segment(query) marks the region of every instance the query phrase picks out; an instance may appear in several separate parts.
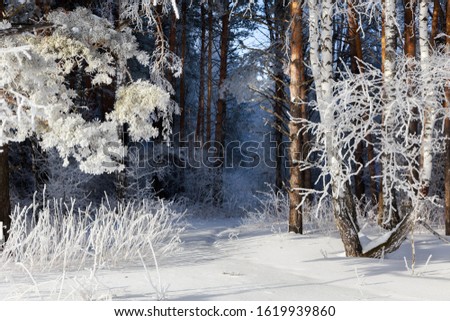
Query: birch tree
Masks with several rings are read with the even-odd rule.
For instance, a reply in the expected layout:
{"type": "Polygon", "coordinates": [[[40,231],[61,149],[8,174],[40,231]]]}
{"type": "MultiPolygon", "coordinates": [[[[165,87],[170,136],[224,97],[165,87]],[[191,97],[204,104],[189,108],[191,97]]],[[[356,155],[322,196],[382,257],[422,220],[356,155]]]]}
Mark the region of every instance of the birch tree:
{"type": "MultiPolygon", "coordinates": [[[[425,104],[424,108],[423,125],[422,133],[423,137],[422,141],[420,163],[420,186],[419,193],[424,197],[428,195],[431,180],[433,156],[433,134],[436,118],[436,106],[434,106],[435,98],[435,93],[431,90],[427,90],[424,94],[423,100],[425,104]]],[[[429,7],[429,0],[419,0],[419,35],[420,63],[421,71],[424,75],[424,85],[428,88],[430,88],[431,81],[430,66],[430,50],[428,28],[428,21],[429,15],[428,11],[429,7]]]]}
{"type": "MultiPolygon", "coordinates": [[[[450,119],[448,115],[444,121],[444,127],[445,149],[445,234],[450,236],[450,119]]],[[[447,0],[446,17],[446,33],[445,52],[450,56],[450,0],[447,0]]],[[[450,85],[447,79],[447,83],[445,87],[445,95],[444,106],[448,112],[450,108],[450,85]]]]}
{"type": "Polygon", "coordinates": [[[338,148],[339,144],[339,139],[334,130],[335,119],[334,119],[333,92],[333,68],[332,53],[333,47],[332,38],[333,4],[331,0],[308,0],[309,14],[310,47],[311,67],[316,89],[317,105],[317,109],[320,115],[322,126],[329,128],[320,133],[321,144],[324,149],[324,160],[329,171],[331,195],[334,215],[339,232],[344,245],[345,251],[347,256],[360,256],[362,253],[362,248],[358,236],[358,226],[356,220],[356,214],[352,197],[347,178],[347,171],[343,164],[343,158],[338,148]]]}
{"type": "Polygon", "coordinates": [[[396,193],[392,177],[395,177],[395,168],[394,164],[395,151],[390,152],[389,146],[394,146],[395,136],[394,128],[395,115],[393,112],[396,101],[394,93],[394,87],[393,83],[395,72],[396,48],[396,4],[395,0],[384,0],[383,5],[383,25],[384,35],[382,40],[383,44],[382,62],[384,86],[384,90],[385,101],[382,116],[382,132],[384,144],[382,154],[382,164],[381,189],[379,199],[379,203],[378,224],[391,228],[397,224],[400,220],[397,206],[396,193]]]}

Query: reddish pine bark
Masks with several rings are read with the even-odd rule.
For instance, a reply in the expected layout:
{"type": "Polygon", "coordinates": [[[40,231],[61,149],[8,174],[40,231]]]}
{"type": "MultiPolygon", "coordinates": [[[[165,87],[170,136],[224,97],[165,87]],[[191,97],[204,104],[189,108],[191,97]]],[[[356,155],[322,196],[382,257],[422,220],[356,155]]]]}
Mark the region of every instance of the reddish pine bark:
{"type": "MultiPolygon", "coordinates": [[[[290,45],[291,49],[290,78],[290,113],[292,118],[299,119],[302,115],[302,106],[304,105],[305,91],[305,80],[304,78],[303,49],[302,10],[301,3],[297,1],[291,1],[290,7],[291,23],[291,36],[290,45]]],[[[289,194],[290,207],[289,210],[289,232],[299,233],[303,234],[303,223],[302,210],[300,204],[302,200],[299,189],[301,186],[301,175],[300,168],[298,163],[301,159],[302,148],[300,131],[302,126],[297,122],[290,121],[288,126],[290,143],[289,150],[290,176],[289,183],[290,183],[289,194]]]]}
{"type": "MultiPolygon", "coordinates": [[[[352,74],[353,73],[358,75],[363,67],[360,63],[363,59],[362,55],[362,51],[361,38],[358,29],[358,24],[357,19],[352,0],[348,0],[348,5],[349,40],[350,47],[351,65],[352,74]]],[[[365,194],[365,185],[363,179],[363,169],[361,168],[358,173],[355,177],[355,196],[360,200],[365,194]]],[[[363,143],[358,143],[355,153],[355,159],[358,164],[357,166],[363,166],[363,150],[364,148],[363,143]]],[[[372,179],[370,176],[370,180],[372,183],[372,179]]],[[[375,165],[372,162],[371,165],[375,165]]]]}
{"type": "Polygon", "coordinates": [[[201,4],[201,44],[200,61],[199,65],[200,69],[199,99],[198,104],[198,108],[196,130],[196,137],[198,141],[203,142],[204,138],[204,102],[205,80],[205,71],[204,73],[205,65],[206,38],[206,11],[205,7],[201,4]]]}
{"type": "Polygon", "coordinates": [[[213,12],[210,7],[208,17],[208,54],[207,71],[208,75],[207,84],[207,94],[206,117],[206,140],[209,148],[209,143],[211,140],[211,121],[212,99],[213,80],[212,69],[212,58],[213,36],[214,38],[213,31],[213,12]]]}
{"type": "Polygon", "coordinates": [[[229,42],[229,0],[224,1],[224,10],[221,17],[222,27],[221,37],[220,58],[219,83],[219,98],[217,104],[216,122],[215,131],[215,144],[216,150],[215,154],[217,162],[215,164],[218,169],[214,184],[214,192],[213,190],[214,204],[217,206],[222,204],[223,200],[222,189],[223,179],[222,175],[224,160],[225,133],[226,107],[226,98],[223,89],[224,84],[227,77],[228,56],[229,42]]]}
{"type": "Polygon", "coordinates": [[[187,26],[187,0],[183,0],[181,10],[182,11],[181,18],[182,29],[181,42],[181,57],[183,71],[180,77],[180,99],[179,103],[180,111],[180,141],[183,142],[185,138],[185,125],[186,113],[185,108],[186,100],[185,77],[184,66],[186,55],[186,48],[187,34],[186,30],[187,26]]]}

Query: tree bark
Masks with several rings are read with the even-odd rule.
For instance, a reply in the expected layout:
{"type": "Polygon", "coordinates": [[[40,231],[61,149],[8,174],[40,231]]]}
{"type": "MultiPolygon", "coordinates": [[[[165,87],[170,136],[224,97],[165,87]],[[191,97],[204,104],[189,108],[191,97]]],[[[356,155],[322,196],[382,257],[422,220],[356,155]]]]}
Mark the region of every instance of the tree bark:
{"type": "Polygon", "coordinates": [[[199,65],[200,69],[199,74],[200,72],[199,87],[199,94],[198,109],[196,129],[196,137],[198,141],[202,143],[204,140],[204,103],[205,81],[205,68],[206,34],[206,11],[205,7],[201,4],[201,44],[200,61],[199,65]]]}
{"type": "Polygon", "coordinates": [[[221,19],[222,25],[221,39],[220,56],[219,87],[219,98],[217,104],[216,122],[215,131],[216,159],[217,161],[216,166],[218,171],[214,185],[214,203],[217,207],[222,204],[223,200],[222,188],[223,180],[222,173],[223,175],[225,136],[226,106],[226,97],[223,86],[227,77],[227,73],[229,41],[229,0],[225,0],[221,19]]]}
{"type": "Polygon", "coordinates": [[[333,198],[333,207],[334,215],[339,233],[344,246],[345,252],[347,257],[358,257],[362,255],[362,248],[358,234],[359,228],[356,221],[356,215],[355,206],[348,184],[346,184],[345,189],[342,194],[334,193],[333,198]]]}
{"type": "MultiPolygon", "coordinates": [[[[395,71],[396,45],[396,31],[395,27],[396,19],[396,5],[395,0],[383,0],[383,27],[384,33],[382,39],[382,65],[384,81],[384,87],[385,105],[382,117],[382,130],[385,136],[385,145],[394,144],[395,134],[393,131],[394,115],[392,114],[390,101],[396,100],[392,92],[392,83],[395,71]]],[[[383,151],[382,158],[383,162],[382,166],[382,175],[378,209],[378,224],[388,228],[393,228],[400,220],[397,205],[396,196],[396,192],[392,184],[391,176],[389,172],[390,162],[390,155],[383,151]]]]}
{"type": "MultiPolygon", "coordinates": [[[[334,113],[331,105],[333,84],[333,32],[332,28],[333,18],[333,9],[332,0],[322,0],[322,7],[318,6],[317,0],[309,0],[309,14],[310,48],[311,67],[315,83],[318,108],[321,121],[327,126],[333,126],[334,122],[334,113]]],[[[347,179],[347,175],[343,171],[341,154],[336,145],[336,139],[333,127],[332,128],[323,134],[326,157],[330,175],[330,185],[333,211],[336,222],[347,256],[360,256],[362,252],[361,245],[358,235],[359,228],[357,222],[355,207],[347,179]]]]}
{"type": "Polygon", "coordinates": [[[438,34],[439,30],[439,26],[440,6],[439,0],[433,0],[434,4],[432,18],[432,24],[430,38],[430,44],[432,48],[436,48],[436,44],[435,40],[438,34]]]}
{"type": "Polygon", "coordinates": [[[5,9],[6,9],[5,7],[4,0],[0,0],[0,19],[2,20],[6,18],[6,14],[5,9]]]}
{"type": "Polygon", "coordinates": [[[209,144],[211,140],[211,124],[212,118],[211,120],[212,102],[213,79],[212,68],[212,52],[214,35],[213,34],[213,13],[212,8],[209,8],[208,21],[208,54],[207,71],[208,75],[207,92],[206,118],[206,135],[207,149],[209,148],[209,144]]]}
{"type": "Polygon", "coordinates": [[[11,223],[11,217],[10,219],[11,211],[10,199],[9,178],[8,144],[6,144],[0,147],[1,152],[0,153],[0,220],[3,224],[3,233],[5,237],[6,242],[9,236],[9,231],[11,223]]]}
{"type": "MultiPolygon", "coordinates": [[[[11,223],[11,217],[10,219],[11,212],[10,195],[9,176],[8,145],[4,144],[3,146],[0,146],[0,220],[3,224],[3,234],[6,242],[9,236],[9,231],[11,223]]],[[[4,1],[0,0],[0,21],[6,18],[4,1]]]]}
{"type": "MultiPolygon", "coordinates": [[[[351,61],[351,67],[352,73],[357,74],[363,71],[363,66],[360,62],[363,60],[362,53],[362,49],[361,38],[358,29],[357,14],[354,8],[353,0],[348,0],[348,12],[349,34],[350,51],[351,61]]],[[[357,147],[355,153],[355,157],[356,165],[361,167],[357,175],[355,175],[355,195],[358,200],[361,200],[366,193],[365,188],[363,177],[364,170],[363,169],[364,162],[363,161],[363,152],[364,146],[362,142],[360,142],[357,147]]],[[[370,186],[372,186],[372,177],[369,177],[370,182],[370,186]]],[[[369,166],[374,166],[373,161],[369,166]]]]}
{"type": "MultiPolygon", "coordinates": [[[[175,13],[171,13],[170,21],[169,42],[169,50],[173,53],[175,53],[176,49],[177,32],[176,23],[176,17],[175,13]]],[[[174,89],[175,87],[173,73],[169,70],[167,73],[167,79],[174,89]]]]}
{"type": "MultiPolygon", "coordinates": [[[[436,121],[432,106],[428,102],[432,100],[434,95],[433,91],[427,90],[423,98],[425,102],[424,111],[424,116],[422,132],[422,139],[420,163],[420,196],[424,197],[428,195],[430,186],[433,163],[433,132],[436,121]]],[[[428,10],[429,0],[419,0],[419,34],[420,56],[420,62],[421,70],[425,75],[424,85],[429,85],[432,81],[429,76],[429,62],[430,54],[428,28],[428,10]]]]}
{"type": "MultiPolygon", "coordinates": [[[[445,139],[445,234],[450,236],[450,119],[446,116],[445,121],[444,135],[445,139]]],[[[447,0],[446,19],[446,51],[447,55],[450,55],[450,0],[447,0]]],[[[450,109],[450,85],[447,85],[445,89],[445,107],[450,109]]]]}
{"type": "MultiPolygon", "coordinates": [[[[415,15],[417,4],[417,0],[404,0],[405,19],[404,44],[404,51],[406,56],[409,60],[408,61],[407,71],[412,73],[416,67],[414,61],[416,54],[415,19],[415,15]]],[[[413,107],[412,112],[413,118],[410,122],[408,127],[409,135],[416,137],[418,133],[418,111],[417,107],[413,107]]],[[[413,184],[418,181],[419,177],[419,169],[415,166],[414,166],[410,175],[409,180],[413,184]]],[[[415,94],[412,91],[407,94],[411,95],[415,94]]]]}
{"type": "Polygon", "coordinates": [[[305,86],[304,81],[303,48],[302,11],[302,7],[299,1],[293,0],[290,5],[291,25],[291,35],[290,46],[291,50],[290,59],[290,112],[291,118],[288,125],[290,142],[289,151],[290,174],[289,199],[290,203],[289,210],[289,232],[299,233],[303,234],[303,222],[301,205],[302,199],[300,188],[302,187],[300,167],[300,162],[302,159],[301,131],[302,127],[298,122],[302,115],[301,110],[303,104],[302,89],[305,86]]]}
{"type": "Polygon", "coordinates": [[[276,149],[275,152],[275,187],[277,191],[281,191],[283,187],[283,144],[283,136],[282,129],[284,125],[284,120],[285,94],[285,88],[283,66],[283,49],[285,42],[286,25],[285,21],[286,13],[283,0],[277,0],[273,1],[265,1],[264,6],[265,20],[269,34],[270,43],[274,51],[273,66],[270,72],[271,77],[274,83],[275,90],[275,94],[272,101],[274,116],[273,120],[275,124],[274,133],[276,149]]]}
{"type": "Polygon", "coordinates": [[[400,223],[397,224],[391,231],[386,234],[382,236],[383,241],[375,245],[374,247],[366,249],[362,255],[362,256],[366,257],[377,258],[383,257],[383,255],[387,253],[391,253],[398,249],[402,243],[406,238],[408,234],[414,226],[414,213],[409,213],[403,217],[400,223]]]}
{"type": "Polygon", "coordinates": [[[182,30],[181,41],[181,61],[183,70],[180,77],[180,99],[179,103],[180,111],[180,122],[179,126],[180,132],[180,145],[183,145],[186,137],[185,132],[186,112],[185,107],[186,103],[185,74],[184,68],[186,56],[187,36],[187,0],[182,0],[182,4],[181,11],[182,11],[181,18],[181,25],[182,30]]]}

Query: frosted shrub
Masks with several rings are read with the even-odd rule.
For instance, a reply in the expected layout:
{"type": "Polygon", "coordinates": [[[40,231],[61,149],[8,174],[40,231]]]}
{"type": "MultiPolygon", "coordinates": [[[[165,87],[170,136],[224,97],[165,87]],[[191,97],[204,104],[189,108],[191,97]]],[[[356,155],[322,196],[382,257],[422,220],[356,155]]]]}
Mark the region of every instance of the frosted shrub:
{"type": "Polygon", "coordinates": [[[161,200],[146,200],[141,202],[120,204],[113,209],[107,200],[95,209],[88,207],[84,209],[77,209],[73,200],[69,203],[55,200],[51,201],[44,199],[43,203],[39,204],[35,201],[28,207],[16,206],[12,216],[12,224],[10,232],[10,238],[5,246],[2,256],[3,262],[13,261],[22,263],[26,266],[43,270],[48,270],[56,268],[80,268],[89,264],[93,264],[95,268],[112,267],[117,266],[123,262],[138,261],[141,254],[143,258],[153,258],[152,247],[158,256],[174,251],[180,243],[180,234],[184,228],[181,222],[183,214],[172,209],[172,204],[161,200]]]}
{"type": "Polygon", "coordinates": [[[333,215],[333,210],[331,198],[328,197],[323,199],[319,202],[315,200],[312,202],[306,200],[303,209],[303,215],[305,227],[306,232],[311,231],[322,233],[328,235],[336,231],[336,224],[333,215]]]}
{"type": "MultiPolygon", "coordinates": [[[[274,232],[284,232],[287,227],[286,222],[288,218],[289,210],[289,201],[287,193],[276,191],[272,188],[267,192],[261,192],[257,199],[258,204],[253,208],[246,210],[246,214],[242,221],[244,226],[255,226],[261,228],[269,228],[274,232]]],[[[312,231],[328,234],[336,231],[336,226],[333,216],[331,199],[325,198],[318,202],[311,202],[306,199],[302,206],[303,210],[303,220],[305,227],[305,232],[312,231]]]]}
{"type": "Polygon", "coordinates": [[[289,211],[289,200],[286,193],[278,192],[272,188],[267,192],[260,192],[260,194],[257,198],[259,204],[256,207],[246,211],[246,215],[243,219],[243,225],[254,226],[261,228],[271,228],[271,231],[284,232],[289,211]]]}

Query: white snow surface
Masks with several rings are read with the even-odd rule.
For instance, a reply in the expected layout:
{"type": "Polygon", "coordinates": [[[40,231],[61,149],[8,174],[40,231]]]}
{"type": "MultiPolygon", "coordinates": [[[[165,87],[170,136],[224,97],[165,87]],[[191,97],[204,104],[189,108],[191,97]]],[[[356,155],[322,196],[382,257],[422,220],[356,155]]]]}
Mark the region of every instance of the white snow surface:
{"type": "Polygon", "coordinates": [[[162,289],[164,299],[169,300],[371,300],[450,300],[450,246],[424,232],[419,232],[414,236],[416,249],[416,264],[414,276],[406,267],[405,260],[411,268],[411,243],[407,240],[398,251],[382,259],[346,258],[343,254],[343,247],[337,233],[298,235],[278,232],[274,233],[261,227],[242,225],[241,220],[234,218],[217,219],[190,219],[190,225],[182,235],[182,249],[168,257],[158,258],[159,279],[154,262],[145,262],[147,273],[141,261],[131,262],[120,268],[95,270],[91,267],[76,271],[35,272],[26,270],[25,266],[8,264],[0,268],[0,300],[155,300],[159,297],[156,289],[162,289]],[[150,276],[153,287],[146,276],[150,276]]]}

